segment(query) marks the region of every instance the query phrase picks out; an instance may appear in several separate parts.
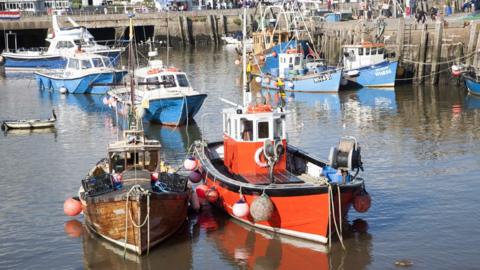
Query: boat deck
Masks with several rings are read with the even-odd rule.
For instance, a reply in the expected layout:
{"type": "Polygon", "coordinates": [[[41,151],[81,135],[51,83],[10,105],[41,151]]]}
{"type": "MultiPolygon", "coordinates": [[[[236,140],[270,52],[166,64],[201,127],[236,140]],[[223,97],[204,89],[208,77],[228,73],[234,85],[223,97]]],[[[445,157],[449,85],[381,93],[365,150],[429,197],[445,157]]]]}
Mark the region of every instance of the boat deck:
{"type": "MultiPolygon", "coordinates": [[[[262,175],[237,175],[230,173],[223,163],[223,159],[212,160],[212,163],[217,170],[223,174],[231,178],[241,182],[253,184],[258,185],[268,185],[272,184],[268,174],[262,175]]],[[[303,184],[307,183],[312,184],[319,184],[323,182],[321,178],[316,178],[306,173],[304,173],[297,175],[287,171],[283,173],[274,172],[274,184],[303,184]]]]}

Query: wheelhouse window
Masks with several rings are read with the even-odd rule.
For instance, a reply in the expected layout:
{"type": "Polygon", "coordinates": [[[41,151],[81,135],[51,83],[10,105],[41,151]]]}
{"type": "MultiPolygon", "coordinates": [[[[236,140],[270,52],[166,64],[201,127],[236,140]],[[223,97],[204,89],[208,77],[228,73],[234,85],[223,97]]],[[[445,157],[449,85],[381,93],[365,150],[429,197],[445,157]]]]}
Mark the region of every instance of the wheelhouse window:
{"type": "Polygon", "coordinates": [[[252,141],[253,139],[253,121],[245,119],[242,119],[241,122],[242,140],[247,141],[252,141]]]}
{"type": "Polygon", "coordinates": [[[164,88],[169,88],[178,86],[176,84],[174,75],[162,75],[161,78],[162,82],[164,82],[164,88]]]}
{"type": "Polygon", "coordinates": [[[189,84],[188,80],[184,74],[177,74],[179,75],[175,75],[177,76],[177,80],[180,87],[189,87],[189,84]]]}
{"type": "Polygon", "coordinates": [[[87,69],[92,67],[91,62],[88,60],[81,60],[81,63],[82,69],[87,69]]]}
{"type": "Polygon", "coordinates": [[[300,57],[296,56],[298,57],[295,57],[295,66],[301,65],[300,64],[300,57]]]}
{"type": "Polygon", "coordinates": [[[68,68],[71,69],[79,69],[79,61],[76,59],[70,59],[68,63],[68,68]]]}
{"type": "Polygon", "coordinates": [[[159,87],[159,81],[158,77],[149,77],[145,79],[146,84],[147,82],[146,88],[149,90],[154,89],[159,87]]]}
{"type": "Polygon", "coordinates": [[[104,57],[103,59],[102,57],[105,67],[113,67],[113,65],[109,58],[108,57],[104,57]]]}
{"type": "Polygon", "coordinates": [[[120,173],[124,171],[125,169],[125,160],[126,160],[124,152],[115,152],[110,154],[110,165],[113,171],[117,173],[120,173]]]}
{"type": "Polygon", "coordinates": [[[359,56],[362,56],[364,53],[363,48],[359,48],[358,53],[359,56]]]}
{"type": "Polygon", "coordinates": [[[275,119],[274,122],[274,139],[282,139],[283,135],[283,123],[282,119],[275,119]]]}
{"type": "Polygon", "coordinates": [[[104,64],[101,58],[92,58],[92,62],[94,67],[100,68],[104,67],[104,64]]]}
{"type": "Polygon", "coordinates": [[[378,48],[378,54],[384,54],[384,48],[378,48]]]}
{"type": "Polygon", "coordinates": [[[365,55],[370,55],[370,48],[365,48],[365,55]]]}
{"type": "Polygon", "coordinates": [[[59,41],[56,46],[57,49],[60,49],[73,48],[74,46],[71,42],[67,41],[59,41]]]}
{"type": "Polygon", "coordinates": [[[377,49],[378,48],[374,47],[372,48],[371,49],[371,55],[376,55],[377,53],[377,49]]]}
{"type": "Polygon", "coordinates": [[[258,138],[260,139],[264,139],[269,138],[269,125],[268,121],[264,121],[262,122],[258,122],[258,138]]]}

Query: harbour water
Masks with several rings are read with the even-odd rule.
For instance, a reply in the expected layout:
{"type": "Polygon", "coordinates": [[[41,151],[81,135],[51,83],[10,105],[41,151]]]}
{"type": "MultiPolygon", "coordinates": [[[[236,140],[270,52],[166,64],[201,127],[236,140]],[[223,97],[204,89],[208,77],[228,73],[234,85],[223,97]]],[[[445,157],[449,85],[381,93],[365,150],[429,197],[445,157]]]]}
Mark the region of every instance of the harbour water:
{"type": "MultiPolygon", "coordinates": [[[[480,98],[467,95],[463,87],[456,86],[453,80],[446,78],[438,87],[402,85],[393,90],[365,89],[337,94],[289,97],[288,133],[290,142],[319,157],[326,157],[331,146],[336,145],[340,137],[346,135],[356,136],[361,145],[365,169],[366,188],[374,200],[368,213],[360,214],[351,210],[344,233],[345,252],[336,240],[329,254],[324,246],[291,238],[279,237],[263,231],[255,231],[233,221],[217,210],[208,208],[198,215],[190,216],[189,222],[172,238],[151,251],[150,255],[138,258],[129,254],[123,259],[123,250],[116,248],[85,231],[82,226],[83,218],[71,219],[63,214],[63,200],[77,194],[80,181],[97,161],[105,156],[107,143],[115,139],[118,131],[114,114],[102,103],[101,96],[63,95],[38,90],[35,81],[30,77],[4,75],[0,80],[0,119],[31,118],[47,118],[54,107],[59,118],[54,130],[11,132],[0,134],[0,269],[151,269],[155,268],[184,269],[394,269],[396,260],[410,260],[413,264],[409,269],[474,269],[479,267],[478,244],[480,240],[478,187],[480,160],[480,98]]],[[[226,48],[210,49],[188,49],[171,52],[170,61],[187,72],[194,87],[209,95],[195,122],[186,127],[170,128],[146,124],[146,134],[162,141],[164,158],[178,166],[185,157],[190,143],[202,136],[212,141],[221,139],[221,108],[225,106],[218,98],[222,97],[234,101],[241,101],[239,82],[240,67],[233,65],[235,52],[226,48]]]]}

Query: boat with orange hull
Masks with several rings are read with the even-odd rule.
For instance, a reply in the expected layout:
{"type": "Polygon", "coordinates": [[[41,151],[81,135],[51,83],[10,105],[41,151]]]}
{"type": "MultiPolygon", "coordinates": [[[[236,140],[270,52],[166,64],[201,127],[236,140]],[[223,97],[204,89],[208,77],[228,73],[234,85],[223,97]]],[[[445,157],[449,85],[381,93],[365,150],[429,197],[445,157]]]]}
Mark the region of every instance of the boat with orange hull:
{"type": "MultiPolygon", "coordinates": [[[[342,138],[338,146],[331,148],[328,162],[316,158],[295,147],[288,144],[286,130],[287,111],[281,106],[275,108],[266,103],[266,99],[260,93],[253,101],[246,77],[246,53],[244,49],[243,56],[243,106],[223,99],[221,100],[235,107],[223,109],[223,142],[209,143],[202,141],[196,141],[192,148],[198,171],[202,173],[206,185],[197,186],[197,193],[224,210],[231,216],[249,225],[279,233],[321,243],[328,243],[334,227],[340,235],[342,222],[352,203],[361,213],[369,209],[370,198],[364,187],[364,179],[357,177],[359,170],[363,170],[360,149],[355,138],[351,137],[342,138]],[[357,171],[352,176],[351,171],[357,171]]],[[[244,22],[246,17],[246,12],[244,8],[244,22]]]]}

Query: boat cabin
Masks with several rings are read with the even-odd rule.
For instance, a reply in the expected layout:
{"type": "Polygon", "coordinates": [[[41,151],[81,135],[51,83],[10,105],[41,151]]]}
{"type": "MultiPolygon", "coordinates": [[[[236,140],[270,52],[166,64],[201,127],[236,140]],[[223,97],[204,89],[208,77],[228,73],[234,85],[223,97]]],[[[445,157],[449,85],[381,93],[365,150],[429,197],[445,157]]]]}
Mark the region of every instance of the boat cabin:
{"type": "Polygon", "coordinates": [[[252,34],[253,42],[253,54],[260,54],[264,53],[264,51],[269,49],[283,42],[288,42],[291,38],[290,32],[286,31],[274,31],[270,29],[259,32],[255,32],[252,34]]]}
{"type": "Polygon", "coordinates": [[[94,40],[89,38],[77,38],[79,37],[74,38],[70,36],[63,36],[55,38],[46,40],[50,42],[47,52],[53,54],[59,52],[75,52],[78,48],[87,49],[93,47],[98,46],[94,40]]]}
{"type": "Polygon", "coordinates": [[[128,130],[123,132],[126,139],[110,144],[108,148],[108,154],[110,173],[121,173],[127,170],[135,169],[142,170],[146,170],[151,172],[157,170],[159,166],[161,144],[156,140],[150,140],[145,138],[142,131],[136,131],[128,130]]]}
{"type": "Polygon", "coordinates": [[[77,72],[81,70],[86,70],[94,68],[97,69],[113,69],[113,66],[109,58],[104,56],[94,54],[82,53],[79,53],[67,58],[67,63],[65,71],[68,72],[77,72]]]}
{"type": "MultiPolygon", "coordinates": [[[[266,142],[271,143],[275,146],[282,145],[286,150],[286,137],[285,116],[285,112],[272,109],[270,105],[252,105],[244,109],[239,109],[231,108],[223,110],[224,157],[224,164],[232,174],[251,175],[268,174],[268,168],[265,157],[263,153],[266,142]]],[[[282,172],[286,170],[286,159],[285,155],[280,155],[278,161],[275,163],[274,172],[282,172]]]]}
{"type": "Polygon", "coordinates": [[[378,64],[385,61],[385,45],[382,43],[376,43],[364,42],[359,45],[347,45],[343,46],[343,62],[344,68],[348,70],[355,69],[378,64]]]}
{"type": "Polygon", "coordinates": [[[155,60],[149,62],[149,67],[144,69],[138,70],[136,74],[137,81],[140,83],[144,83],[144,85],[140,87],[140,90],[145,90],[145,91],[161,89],[189,88],[192,88],[186,74],[178,69],[174,67],[164,67],[161,60],[155,60]]]}
{"type": "Polygon", "coordinates": [[[288,49],[285,53],[281,53],[278,55],[279,59],[279,77],[282,78],[288,77],[288,73],[291,72],[297,73],[297,72],[301,73],[304,69],[304,57],[303,53],[299,50],[295,49],[288,49]]]}

